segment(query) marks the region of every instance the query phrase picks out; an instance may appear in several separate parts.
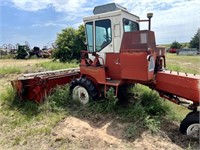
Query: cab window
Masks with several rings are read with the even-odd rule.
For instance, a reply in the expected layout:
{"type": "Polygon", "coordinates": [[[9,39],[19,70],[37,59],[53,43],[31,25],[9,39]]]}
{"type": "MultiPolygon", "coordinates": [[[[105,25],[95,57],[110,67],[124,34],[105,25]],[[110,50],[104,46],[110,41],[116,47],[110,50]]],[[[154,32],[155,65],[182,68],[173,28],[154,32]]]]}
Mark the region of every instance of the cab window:
{"type": "Polygon", "coordinates": [[[108,19],[104,19],[106,20],[101,20],[95,21],[95,45],[96,43],[95,47],[95,51],[98,51],[96,52],[100,51],[109,44],[110,44],[112,40],[111,25],[111,21],[108,19]]]}
{"type": "Polygon", "coordinates": [[[87,22],[86,25],[86,30],[87,44],[87,48],[89,52],[94,52],[94,48],[93,33],[93,22],[87,22]]]}
{"type": "Polygon", "coordinates": [[[138,23],[132,21],[124,18],[123,21],[124,32],[129,32],[138,31],[139,30],[139,26],[138,23]]]}

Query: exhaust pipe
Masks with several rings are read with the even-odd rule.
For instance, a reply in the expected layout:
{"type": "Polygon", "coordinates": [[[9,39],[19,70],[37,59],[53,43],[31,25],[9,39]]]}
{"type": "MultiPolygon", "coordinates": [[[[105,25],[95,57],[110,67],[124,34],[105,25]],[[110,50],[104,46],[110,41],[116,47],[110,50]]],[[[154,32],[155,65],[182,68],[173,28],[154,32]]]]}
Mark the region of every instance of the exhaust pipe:
{"type": "Polygon", "coordinates": [[[153,17],[153,13],[147,13],[147,16],[148,20],[136,20],[139,22],[149,22],[148,27],[149,32],[151,29],[151,18],[153,17]]]}
{"type": "Polygon", "coordinates": [[[153,13],[147,13],[147,17],[149,20],[148,19],[149,23],[149,27],[148,29],[150,32],[151,28],[151,18],[153,17],[153,13]]]}

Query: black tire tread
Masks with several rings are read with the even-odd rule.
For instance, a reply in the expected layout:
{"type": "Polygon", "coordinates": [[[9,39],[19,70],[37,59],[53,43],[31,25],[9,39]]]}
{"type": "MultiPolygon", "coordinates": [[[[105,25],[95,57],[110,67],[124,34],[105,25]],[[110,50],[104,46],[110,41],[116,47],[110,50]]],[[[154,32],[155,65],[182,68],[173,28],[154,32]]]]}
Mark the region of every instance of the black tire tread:
{"type": "Polygon", "coordinates": [[[199,112],[190,112],[183,120],[180,125],[179,131],[183,134],[186,134],[187,129],[191,124],[195,123],[199,123],[199,112]]]}
{"type": "Polygon", "coordinates": [[[80,77],[82,78],[78,78],[74,80],[70,83],[70,90],[71,94],[73,90],[77,85],[79,85],[85,88],[87,91],[91,99],[94,100],[97,98],[98,94],[96,87],[93,82],[88,79],[85,77],[80,77]]]}

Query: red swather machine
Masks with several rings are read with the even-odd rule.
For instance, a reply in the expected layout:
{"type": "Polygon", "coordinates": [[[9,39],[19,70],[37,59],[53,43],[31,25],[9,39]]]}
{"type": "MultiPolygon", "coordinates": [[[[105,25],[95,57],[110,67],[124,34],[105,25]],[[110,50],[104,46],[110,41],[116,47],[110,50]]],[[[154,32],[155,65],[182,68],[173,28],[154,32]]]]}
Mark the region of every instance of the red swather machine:
{"type": "Polygon", "coordinates": [[[82,51],[82,59],[79,68],[65,70],[51,71],[40,73],[26,74],[17,80],[12,81],[12,86],[16,89],[19,96],[24,99],[29,99],[39,103],[41,102],[45,95],[50,93],[55,86],[70,83],[70,87],[73,99],[78,99],[82,104],[86,104],[92,99],[94,100],[103,93],[105,94],[109,87],[114,87],[117,96],[119,87],[125,84],[134,84],[139,83],[147,86],[157,91],[163,97],[177,104],[187,105],[188,108],[192,110],[181,123],[180,128],[181,132],[194,137],[198,137],[200,129],[199,119],[200,101],[200,76],[191,74],[165,70],[165,50],[161,47],[156,47],[154,32],[150,31],[151,13],[147,14],[148,20],[139,20],[139,17],[128,12],[127,9],[114,3],[94,7],[93,16],[84,18],[88,48],[87,51],[82,51]],[[149,21],[149,30],[140,30],[139,25],[141,21],[149,21]],[[180,99],[182,98],[187,100],[180,99]]]}

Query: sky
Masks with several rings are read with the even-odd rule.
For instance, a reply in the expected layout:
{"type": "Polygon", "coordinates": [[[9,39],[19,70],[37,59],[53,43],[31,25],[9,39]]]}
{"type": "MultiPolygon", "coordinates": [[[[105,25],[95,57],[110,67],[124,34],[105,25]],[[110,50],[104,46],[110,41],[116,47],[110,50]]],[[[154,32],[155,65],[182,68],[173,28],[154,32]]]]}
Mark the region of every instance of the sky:
{"type": "MultiPolygon", "coordinates": [[[[155,31],[156,41],[157,44],[170,44],[175,41],[182,43],[185,42],[189,42],[194,35],[200,27],[200,0],[0,0],[0,47],[4,44],[24,44],[27,40],[31,47],[38,46],[42,48],[44,46],[50,46],[56,40],[57,34],[61,32],[65,28],[69,27],[78,28],[79,25],[84,23],[82,19],[84,17],[93,15],[93,8],[98,5],[114,2],[123,6],[127,8],[129,12],[130,12],[140,17],[140,19],[146,19],[146,14],[150,12],[154,14],[152,21],[152,30],[155,31]]],[[[141,29],[147,29],[149,24],[141,23],[141,29]]]]}

